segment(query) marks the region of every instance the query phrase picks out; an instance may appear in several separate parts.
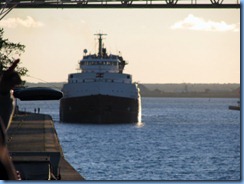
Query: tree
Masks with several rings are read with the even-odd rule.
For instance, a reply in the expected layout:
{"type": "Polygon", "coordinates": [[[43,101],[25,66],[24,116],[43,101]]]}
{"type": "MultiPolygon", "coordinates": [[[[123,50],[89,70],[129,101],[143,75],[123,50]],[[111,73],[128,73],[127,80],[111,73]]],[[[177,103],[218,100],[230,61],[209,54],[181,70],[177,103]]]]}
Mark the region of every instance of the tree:
{"type": "MultiPolygon", "coordinates": [[[[20,57],[21,53],[23,53],[25,48],[25,46],[19,43],[13,43],[8,40],[9,39],[4,39],[3,36],[4,32],[3,28],[0,28],[0,68],[1,66],[0,70],[5,70],[12,64],[14,60],[20,57]]],[[[26,75],[28,71],[27,68],[23,67],[17,66],[16,71],[20,74],[18,75],[22,76],[26,75]]]]}

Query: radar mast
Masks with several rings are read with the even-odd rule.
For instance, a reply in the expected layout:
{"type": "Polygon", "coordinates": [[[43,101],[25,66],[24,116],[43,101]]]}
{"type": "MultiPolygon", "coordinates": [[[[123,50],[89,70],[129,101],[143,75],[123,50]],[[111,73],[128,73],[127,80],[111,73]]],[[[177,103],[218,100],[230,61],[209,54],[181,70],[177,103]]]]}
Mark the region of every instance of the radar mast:
{"type": "Polygon", "coordinates": [[[108,35],[106,34],[99,33],[97,34],[93,34],[99,36],[98,41],[99,39],[99,43],[98,54],[100,56],[102,56],[102,46],[103,48],[102,43],[102,36],[108,35]]]}

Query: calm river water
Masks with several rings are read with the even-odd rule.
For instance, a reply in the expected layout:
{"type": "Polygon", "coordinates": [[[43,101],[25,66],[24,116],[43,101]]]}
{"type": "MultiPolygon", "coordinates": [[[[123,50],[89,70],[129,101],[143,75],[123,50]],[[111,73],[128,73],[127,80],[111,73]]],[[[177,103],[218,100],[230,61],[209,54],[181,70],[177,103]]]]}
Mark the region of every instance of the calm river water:
{"type": "Polygon", "coordinates": [[[142,98],[142,122],[135,124],[111,125],[96,125],[70,124],[59,122],[59,101],[52,101],[18,102],[20,109],[33,112],[35,108],[40,108],[41,112],[52,115],[58,135],[66,158],[71,164],[76,169],[88,180],[181,180],[239,180],[241,176],[240,163],[240,126],[240,111],[235,111],[227,109],[229,105],[235,105],[238,99],[210,98],[142,98]]]}

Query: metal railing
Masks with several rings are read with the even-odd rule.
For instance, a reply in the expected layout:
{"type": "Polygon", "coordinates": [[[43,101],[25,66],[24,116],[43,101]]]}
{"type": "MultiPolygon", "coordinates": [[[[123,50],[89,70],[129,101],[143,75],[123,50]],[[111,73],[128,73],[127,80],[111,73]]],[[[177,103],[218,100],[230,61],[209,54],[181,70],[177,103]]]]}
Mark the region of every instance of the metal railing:
{"type": "Polygon", "coordinates": [[[190,6],[194,7],[198,6],[207,7],[206,5],[219,8],[224,7],[240,7],[240,1],[238,0],[1,0],[1,6],[7,6],[7,7],[15,5],[17,9],[18,8],[32,8],[36,7],[37,8],[41,8],[50,6],[51,8],[55,6],[59,6],[63,5],[65,8],[65,5],[69,6],[71,5],[79,7],[79,5],[98,4],[96,5],[107,4],[112,4],[129,5],[138,4],[145,5],[153,4],[164,5],[165,7],[172,8],[183,5],[191,7],[190,6]]]}
{"type": "Polygon", "coordinates": [[[233,8],[240,9],[240,0],[0,0],[0,20],[4,18],[13,8],[28,8],[32,9],[37,8],[77,8],[233,8]]]}

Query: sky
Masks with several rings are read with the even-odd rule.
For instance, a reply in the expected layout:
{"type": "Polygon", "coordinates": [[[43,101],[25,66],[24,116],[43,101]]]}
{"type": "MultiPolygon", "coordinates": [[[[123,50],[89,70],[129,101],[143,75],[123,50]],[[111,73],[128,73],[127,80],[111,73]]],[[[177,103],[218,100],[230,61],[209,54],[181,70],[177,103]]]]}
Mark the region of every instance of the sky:
{"type": "Polygon", "coordinates": [[[125,68],[124,72],[132,74],[134,82],[145,83],[240,83],[240,9],[14,9],[0,21],[0,27],[4,28],[4,38],[8,38],[12,42],[19,42],[26,46],[25,52],[21,55],[21,65],[29,69],[28,77],[22,78],[29,82],[66,82],[69,73],[81,72],[77,70],[79,61],[83,56],[83,50],[87,49],[89,53],[97,52],[97,40],[94,34],[101,33],[107,34],[103,41],[109,53],[116,54],[120,53],[128,63],[125,68]]]}

